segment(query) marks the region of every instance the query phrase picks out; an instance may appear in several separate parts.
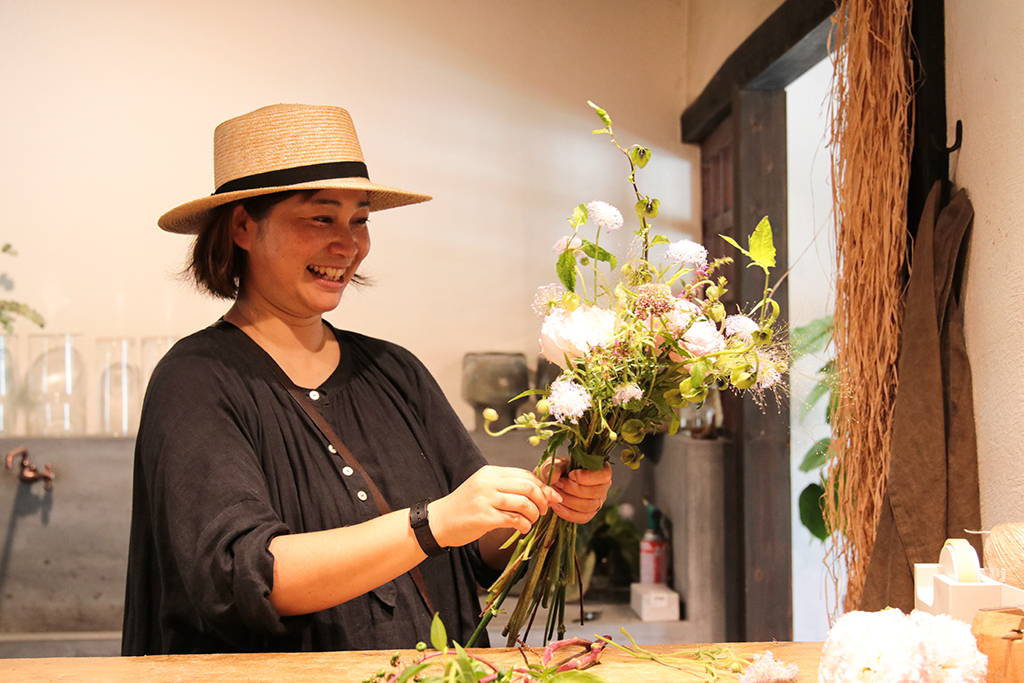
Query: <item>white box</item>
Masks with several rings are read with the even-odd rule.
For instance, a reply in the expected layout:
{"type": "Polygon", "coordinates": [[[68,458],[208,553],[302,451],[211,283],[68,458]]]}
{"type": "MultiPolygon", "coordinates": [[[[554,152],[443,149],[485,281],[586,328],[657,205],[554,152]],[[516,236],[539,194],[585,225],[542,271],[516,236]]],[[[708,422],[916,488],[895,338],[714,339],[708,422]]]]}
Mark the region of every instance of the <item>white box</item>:
{"type": "Polygon", "coordinates": [[[644,622],[653,621],[679,621],[680,605],[679,594],[671,590],[665,584],[650,584],[632,583],[630,593],[630,603],[633,610],[644,622]]]}

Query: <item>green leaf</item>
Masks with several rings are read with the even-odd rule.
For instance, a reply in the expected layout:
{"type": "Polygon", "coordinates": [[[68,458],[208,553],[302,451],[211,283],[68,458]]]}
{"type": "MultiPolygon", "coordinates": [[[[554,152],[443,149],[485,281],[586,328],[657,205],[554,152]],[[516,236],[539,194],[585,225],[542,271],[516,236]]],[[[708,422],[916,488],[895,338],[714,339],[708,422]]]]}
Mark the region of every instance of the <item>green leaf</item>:
{"type": "Polygon", "coordinates": [[[768,218],[765,215],[761,220],[748,240],[750,249],[749,256],[755,264],[765,269],[776,266],[776,250],[773,243],[771,228],[768,218]]]}
{"type": "Polygon", "coordinates": [[[794,329],[791,335],[791,344],[790,349],[794,360],[808,353],[818,353],[825,349],[831,339],[833,328],[833,319],[830,314],[812,321],[806,325],[794,329]]]}
{"type": "Polygon", "coordinates": [[[586,223],[589,217],[589,212],[585,204],[581,204],[574,208],[572,217],[570,219],[571,225],[575,228],[586,223]]]}
{"type": "Polygon", "coordinates": [[[608,683],[608,680],[588,670],[571,670],[555,674],[548,679],[548,683],[608,683]]]}
{"type": "Polygon", "coordinates": [[[650,149],[637,145],[633,145],[629,151],[629,158],[637,168],[644,168],[647,164],[651,157],[650,149]]]}
{"type": "Polygon", "coordinates": [[[799,497],[799,507],[801,523],[809,530],[811,534],[820,540],[824,541],[828,535],[821,504],[825,491],[821,484],[811,483],[801,493],[799,497]]]}
{"type": "Polygon", "coordinates": [[[574,292],[575,288],[575,277],[576,257],[572,249],[566,249],[560,256],[556,264],[556,272],[561,282],[569,292],[574,292]]]}
{"type": "Polygon", "coordinates": [[[828,452],[831,442],[831,438],[826,437],[816,442],[807,453],[799,468],[802,471],[806,473],[820,468],[826,464],[828,456],[828,452]]]}
{"type": "Polygon", "coordinates": [[[610,268],[614,270],[617,266],[617,260],[615,256],[605,249],[587,240],[583,240],[581,251],[596,260],[610,263],[610,268]]]}
{"type": "Polygon", "coordinates": [[[808,395],[806,400],[801,407],[801,420],[806,417],[822,397],[826,395],[832,388],[830,380],[826,378],[817,383],[808,395]]]}
{"type": "Polygon", "coordinates": [[[593,471],[602,470],[605,460],[602,456],[588,453],[580,447],[570,448],[570,453],[572,460],[582,467],[593,471]]]}
{"type": "Polygon", "coordinates": [[[750,256],[750,253],[739,245],[734,239],[728,236],[720,234],[719,236],[726,242],[731,245],[745,255],[750,256]]]}
{"type": "Polygon", "coordinates": [[[443,623],[440,618],[439,613],[435,613],[432,622],[430,632],[430,639],[433,647],[440,652],[447,651],[448,640],[446,630],[443,623]]]}
{"type": "Polygon", "coordinates": [[[592,107],[605,125],[609,127],[613,124],[610,117],[605,110],[599,107],[591,101],[588,100],[588,105],[592,107]]]}
{"type": "Polygon", "coordinates": [[[654,235],[650,242],[650,246],[653,246],[661,244],[671,244],[670,240],[664,235],[654,235]]]}
{"type": "Polygon", "coordinates": [[[418,674],[429,666],[429,664],[423,663],[409,666],[403,670],[394,683],[407,683],[405,682],[411,680],[418,674]]]}

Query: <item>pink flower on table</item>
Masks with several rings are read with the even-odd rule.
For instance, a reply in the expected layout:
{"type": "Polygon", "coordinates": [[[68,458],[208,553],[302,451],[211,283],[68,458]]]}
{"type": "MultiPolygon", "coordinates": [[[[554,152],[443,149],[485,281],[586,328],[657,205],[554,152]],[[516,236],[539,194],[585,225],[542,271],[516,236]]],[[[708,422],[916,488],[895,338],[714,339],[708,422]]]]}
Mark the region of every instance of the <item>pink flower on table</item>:
{"type": "Polygon", "coordinates": [[[731,315],[726,318],[725,323],[725,332],[727,336],[737,336],[746,341],[751,341],[754,332],[759,329],[759,325],[754,321],[748,317],[743,315],[731,315]]]}
{"type": "Polygon", "coordinates": [[[568,367],[566,356],[571,361],[585,357],[592,347],[604,346],[614,338],[616,315],[614,311],[594,306],[580,306],[570,312],[562,308],[554,308],[543,321],[540,340],[540,349],[545,358],[564,369],[568,367]]]}
{"type": "Polygon", "coordinates": [[[753,663],[738,677],[739,683],[781,683],[795,679],[798,673],[798,667],[794,664],[787,665],[774,657],[773,653],[769,649],[763,656],[755,654],[753,656],[753,663]]]}
{"type": "Polygon", "coordinates": [[[558,240],[552,248],[555,253],[560,254],[568,250],[576,251],[581,249],[582,245],[582,239],[575,236],[565,236],[558,240]]]}
{"type": "Polygon", "coordinates": [[[674,261],[682,263],[693,263],[699,268],[705,267],[707,264],[708,253],[705,247],[691,240],[682,240],[671,244],[666,252],[666,257],[674,261]]]}
{"type": "Polygon", "coordinates": [[[587,389],[570,378],[564,376],[557,379],[551,384],[548,398],[549,412],[559,423],[568,421],[576,425],[579,419],[592,404],[592,399],[587,389]]]}
{"type": "Polygon", "coordinates": [[[620,211],[613,206],[605,202],[596,200],[587,204],[587,208],[589,217],[594,223],[608,231],[613,231],[622,227],[623,223],[623,217],[620,211]]]}

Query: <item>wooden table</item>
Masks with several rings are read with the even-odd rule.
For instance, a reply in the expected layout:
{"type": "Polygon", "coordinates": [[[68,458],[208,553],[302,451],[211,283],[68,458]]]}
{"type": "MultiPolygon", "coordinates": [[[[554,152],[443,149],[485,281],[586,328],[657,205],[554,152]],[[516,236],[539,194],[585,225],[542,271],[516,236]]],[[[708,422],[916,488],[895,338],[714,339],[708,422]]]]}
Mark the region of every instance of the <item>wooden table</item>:
{"type": "MultiPolygon", "coordinates": [[[[247,682],[286,683],[296,682],[359,683],[382,668],[388,668],[393,651],[366,651],[325,653],[271,654],[175,655],[171,656],[16,659],[0,660],[0,681],[11,683],[26,681],[61,681],[118,683],[189,681],[238,683],[247,682]]],[[[693,681],[693,678],[654,662],[636,660],[609,647],[602,656],[601,663],[591,670],[614,683],[644,683],[658,681],[693,681]]],[[[798,683],[816,683],[821,643],[741,643],[729,645],[736,654],[760,654],[770,649],[777,658],[799,666],[798,683]]],[[[518,649],[496,648],[473,651],[496,665],[522,665],[522,656],[518,649]]],[[[657,653],[674,653],[694,646],[674,645],[654,645],[646,648],[657,653]]],[[[411,662],[416,652],[402,651],[403,661],[411,662]]]]}

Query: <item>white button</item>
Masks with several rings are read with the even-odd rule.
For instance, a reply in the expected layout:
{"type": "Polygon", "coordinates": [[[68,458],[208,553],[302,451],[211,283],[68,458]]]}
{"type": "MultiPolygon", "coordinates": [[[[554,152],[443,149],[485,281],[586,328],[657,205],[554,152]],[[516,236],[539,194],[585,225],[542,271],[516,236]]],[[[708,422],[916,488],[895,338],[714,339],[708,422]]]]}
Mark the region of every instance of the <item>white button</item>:
{"type": "Polygon", "coordinates": [[[356,494],[360,501],[366,501],[368,497],[366,493],[364,491],[360,491],[356,494]]]}
{"type": "Polygon", "coordinates": [[[353,470],[350,466],[345,466],[342,471],[345,476],[350,476],[353,474],[353,470]]]}
{"type": "Polygon", "coordinates": [[[309,398],[314,401],[318,400],[320,396],[319,392],[315,390],[311,390],[309,393],[309,398]]]}
{"type": "Polygon", "coordinates": [[[338,452],[337,451],[333,445],[329,444],[328,447],[328,451],[333,454],[335,454],[338,452]]]}

